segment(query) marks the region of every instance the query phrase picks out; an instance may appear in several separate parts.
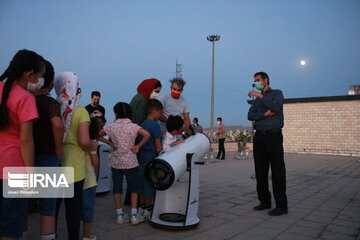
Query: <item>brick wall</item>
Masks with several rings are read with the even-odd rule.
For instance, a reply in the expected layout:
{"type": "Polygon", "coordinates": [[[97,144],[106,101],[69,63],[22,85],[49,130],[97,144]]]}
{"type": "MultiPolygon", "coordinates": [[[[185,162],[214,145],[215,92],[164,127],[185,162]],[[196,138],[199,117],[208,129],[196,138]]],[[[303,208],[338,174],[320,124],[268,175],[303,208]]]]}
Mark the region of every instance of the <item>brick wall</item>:
{"type": "Polygon", "coordinates": [[[284,108],[285,125],[283,130],[284,138],[284,145],[285,151],[294,152],[315,152],[335,154],[339,154],[360,155],[360,99],[351,100],[351,98],[344,100],[340,97],[334,97],[326,101],[320,98],[316,101],[313,97],[311,101],[302,100],[296,101],[285,101],[284,108]]]}

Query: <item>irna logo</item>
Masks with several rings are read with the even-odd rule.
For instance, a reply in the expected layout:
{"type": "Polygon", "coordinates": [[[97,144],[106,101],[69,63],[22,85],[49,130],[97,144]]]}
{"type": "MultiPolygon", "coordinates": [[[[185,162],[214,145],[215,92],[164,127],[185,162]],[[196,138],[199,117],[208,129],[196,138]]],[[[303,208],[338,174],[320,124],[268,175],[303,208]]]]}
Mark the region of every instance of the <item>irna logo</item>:
{"type": "Polygon", "coordinates": [[[9,171],[8,176],[8,186],[14,188],[29,188],[27,187],[34,188],[41,187],[46,188],[50,187],[54,188],[65,187],[69,187],[69,185],[64,174],[43,174],[39,173],[29,174],[22,174],[10,173],[9,171]]]}
{"type": "Polygon", "coordinates": [[[3,197],[8,198],[72,198],[74,195],[74,169],[71,167],[4,167],[3,170],[3,197]]]}

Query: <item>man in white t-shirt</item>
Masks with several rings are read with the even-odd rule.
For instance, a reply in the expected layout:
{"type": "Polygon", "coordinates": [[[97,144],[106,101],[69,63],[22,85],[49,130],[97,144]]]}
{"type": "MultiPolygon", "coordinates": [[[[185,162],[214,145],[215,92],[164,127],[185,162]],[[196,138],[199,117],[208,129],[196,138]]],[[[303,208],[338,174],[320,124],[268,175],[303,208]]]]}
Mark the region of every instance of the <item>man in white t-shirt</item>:
{"type": "Polygon", "coordinates": [[[181,96],[184,86],[187,83],[181,78],[172,78],[174,79],[170,80],[171,85],[170,90],[171,91],[169,95],[164,96],[161,100],[162,103],[164,108],[163,109],[163,113],[160,119],[160,121],[166,123],[168,116],[172,115],[175,116],[179,116],[183,118],[186,132],[190,134],[189,128],[190,124],[190,110],[189,105],[187,100],[181,96]]]}

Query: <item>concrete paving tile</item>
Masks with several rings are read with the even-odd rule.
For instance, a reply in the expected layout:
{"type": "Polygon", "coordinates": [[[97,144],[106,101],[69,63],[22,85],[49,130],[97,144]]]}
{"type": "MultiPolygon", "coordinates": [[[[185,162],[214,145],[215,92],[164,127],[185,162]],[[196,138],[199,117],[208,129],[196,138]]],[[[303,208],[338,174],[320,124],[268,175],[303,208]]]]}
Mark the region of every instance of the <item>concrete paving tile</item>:
{"type": "Polygon", "coordinates": [[[229,221],[223,218],[218,218],[213,215],[208,215],[210,216],[202,217],[200,219],[200,223],[203,228],[204,225],[210,227],[208,228],[212,228],[225,223],[229,221]]]}
{"type": "Polygon", "coordinates": [[[343,234],[335,232],[329,231],[324,231],[319,237],[318,239],[325,240],[354,240],[355,238],[355,236],[347,234],[343,234]]]}
{"type": "Polygon", "coordinates": [[[215,237],[217,237],[217,239],[229,239],[234,236],[244,231],[244,226],[240,226],[233,224],[230,223],[232,222],[227,222],[217,226],[215,227],[217,228],[213,228],[206,231],[206,234],[209,234],[215,237]]]}
{"type": "MultiPolygon", "coordinates": [[[[205,233],[197,233],[195,234],[181,239],[186,240],[221,240],[226,238],[220,238],[219,236],[215,236],[211,234],[205,233]]],[[[157,240],[157,238],[152,238],[154,239],[150,239],[152,240],[156,239],[157,240]]],[[[173,239],[175,238],[170,238],[173,239]]],[[[165,239],[168,240],[170,239],[165,239]]]]}
{"type": "Polygon", "coordinates": [[[319,209],[315,209],[311,214],[316,215],[321,217],[325,217],[333,219],[334,218],[339,214],[331,212],[325,211],[320,211],[319,209]]]}
{"type": "Polygon", "coordinates": [[[330,225],[326,227],[326,231],[330,231],[336,233],[340,233],[345,235],[347,234],[353,236],[354,234],[354,237],[357,233],[359,229],[359,225],[358,227],[350,226],[342,226],[334,224],[330,224],[330,225]]]}
{"type": "Polygon", "coordinates": [[[337,217],[337,219],[345,220],[348,221],[352,221],[356,222],[360,224],[360,219],[359,217],[355,217],[341,214],[340,213],[337,217]]]}
{"type": "Polygon", "coordinates": [[[304,227],[295,225],[286,230],[286,232],[308,237],[313,239],[317,237],[321,232],[322,231],[321,229],[311,228],[304,227]]]}
{"type": "Polygon", "coordinates": [[[284,224],[279,224],[275,222],[271,221],[265,221],[261,223],[260,222],[257,226],[256,224],[256,228],[263,229],[270,229],[275,230],[279,233],[287,231],[291,226],[293,226],[292,224],[288,224],[282,223],[284,224]]]}
{"type": "Polygon", "coordinates": [[[274,240],[307,240],[314,239],[314,238],[306,236],[301,235],[294,233],[287,232],[280,234],[281,235],[275,237],[275,238],[272,239],[274,240]]]}
{"type": "Polygon", "coordinates": [[[271,239],[279,234],[280,233],[276,230],[267,228],[261,228],[257,226],[257,227],[247,230],[236,235],[230,238],[232,240],[241,238],[242,240],[245,236],[249,239],[271,239]]]}
{"type": "Polygon", "coordinates": [[[316,222],[307,220],[303,220],[303,219],[296,222],[296,226],[298,226],[308,228],[321,229],[325,229],[327,225],[327,224],[316,222]]]}
{"type": "Polygon", "coordinates": [[[309,221],[321,223],[327,225],[325,224],[330,224],[332,222],[333,218],[327,217],[316,215],[316,213],[312,213],[312,214],[308,215],[302,219],[305,220],[309,220],[309,221]]]}
{"type": "Polygon", "coordinates": [[[238,206],[232,208],[228,209],[227,209],[222,212],[227,213],[233,214],[237,216],[243,216],[250,212],[254,211],[253,210],[246,208],[242,208],[238,206]]]}
{"type": "Polygon", "coordinates": [[[223,219],[228,221],[229,220],[234,220],[240,217],[241,216],[231,213],[222,211],[218,211],[216,212],[215,212],[211,215],[208,217],[214,217],[223,219]]]}
{"type": "Polygon", "coordinates": [[[337,218],[333,220],[331,224],[342,226],[347,226],[351,227],[358,228],[360,229],[360,223],[355,221],[351,221],[337,218]]]}

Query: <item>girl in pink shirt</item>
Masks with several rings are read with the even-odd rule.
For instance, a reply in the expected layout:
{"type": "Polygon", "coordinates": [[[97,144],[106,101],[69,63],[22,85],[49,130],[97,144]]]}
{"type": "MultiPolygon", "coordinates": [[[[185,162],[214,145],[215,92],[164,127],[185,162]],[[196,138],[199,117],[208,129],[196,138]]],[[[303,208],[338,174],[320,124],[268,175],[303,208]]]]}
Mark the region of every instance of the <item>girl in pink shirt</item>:
{"type": "Polygon", "coordinates": [[[105,126],[103,130],[101,130],[100,135],[108,135],[116,148],[110,155],[110,164],[112,169],[113,185],[113,195],[116,212],[116,223],[121,224],[129,221],[129,219],[122,209],[121,199],[123,180],[124,175],[127,180],[127,187],[131,193],[131,218],[130,220],[132,225],[136,225],[142,220],[138,218],[137,210],[138,200],[138,166],[139,166],[136,154],[143,145],[147,142],[150,137],[149,133],[138,125],[131,122],[132,111],[130,105],[123,102],[119,102],[114,107],[114,111],[116,118],[115,122],[105,126]],[[136,137],[139,134],[143,136],[142,140],[138,144],[134,145],[136,137]]]}
{"type": "Polygon", "coordinates": [[[7,174],[3,173],[3,167],[30,166],[34,166],[34,144],[32,130],[34,119],[38,118],[38,115],[34,96],[29,93],[40,89],[44,83],[43,78],[45,67],[44,59],[33,51],[25,50],[19,50],[11,61],[9,66],[0,77],[0,175],[1,181],[0,186],[1,190],[0,203],[0,231],[1,237],[8,239],[16,239],[22,236],[24,230],[26,225],[27,207],[27,199],[23,198],[4,198],[2,193],[3,179],[7,179],[7,174]]]}

